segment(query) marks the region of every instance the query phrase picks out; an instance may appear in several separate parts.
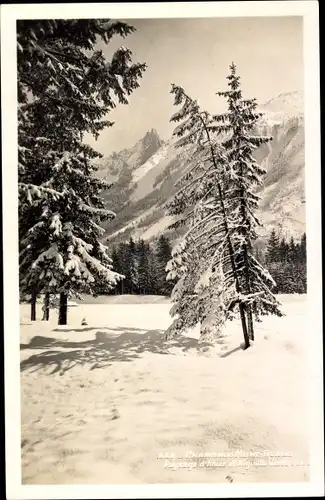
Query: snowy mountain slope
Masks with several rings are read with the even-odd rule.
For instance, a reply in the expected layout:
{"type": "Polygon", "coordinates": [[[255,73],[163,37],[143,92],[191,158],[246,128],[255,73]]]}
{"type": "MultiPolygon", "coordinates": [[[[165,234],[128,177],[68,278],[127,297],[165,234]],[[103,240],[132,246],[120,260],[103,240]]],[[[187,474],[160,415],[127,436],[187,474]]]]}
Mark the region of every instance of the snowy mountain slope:
{"type": "MultiPolygon", "coordinates": [[[[175,184],[179,178],[191,164],[191,147],[186,150],[175,149],[172,138],[163,144],[154,128],[144,136],[134,147],[101,160],[99,167],[99,175],[115,183],[104,195],[108,207],[117,213],[116,219],[107,224],[105,238],[111,241],[124,240],[131,236],[149,239],[165,231],[172,218],[165,216],[164,203],[176,192],[175,184]]],[[[261,229],[261,237],[268,235],[272,228],[277,228],[281,233],[299,236],[305,229],[304,162],[304,135],[303,98],[297,91],[289,94],[282,94],[261,106],[261,111],[265,114],[259,125],[259,132],[272,136],[273,140],[259,149],[256,153],[257,158],[267,170],[264,187],[260,192],[260,217],[265,227],[261,229]]],[[[167,234],[173,239],[178,237],[179,233],[174,232],[167,234]]]]}
{"type": "MultiPolygon", "coordinates": [[[[163,144],[163,142],[160,138],[156,130],[154,129],[147,132],[144,137],[139,140],[132,148],[125,149],[117,153],[115,152],[108,157],[103,158],[97,162],[98,172],[97,170],[97,175],[102,178],[110,179],[123,170],[123,168],[132,168],[134,174],[137,167],[142,167],[158,150],[163,144]]],[[[136,180],[136,174],[134,180],[136,180]]]]}
{"type": "Polygon", "coordinates": [[[302,115],[285,120],[283,124],[274,124],[268,127],[267,133],[271,134],[273,139],[268,148],[268,152],[258,151],[257,158],[262,160],[262,164],[267,171],[264,186],[259,194],[261,198],[260,205],[260,211],[261,219],[264,224],[261,234],[270,233],[270,228],[275,228],[283,234],[298,236],[305,231],[305,162],[304,139],[304,125],[302,115]]]}
{"type": "Polygon", "coordinates": [[[133,176],[133,180],[136,185],[135,189],[131,196],[131,201],[137,201],[145,196],[154,189],[154,185],[157,175],[164,170],[173,154],[175,154],[172,145],[166,142],[154,155],[141,166],[134,171],[133,176]]]}
{"type": "Polygon", "coordinates": [[[293,117],[304,113],[304,102],[302,93],[295,91],[293,92],[283,93],[274,98],[273,98],[268,101],[261,107],[261,111],[264,111],[268,113],[276,113],[284,115],[288,117],[293,117]]]}

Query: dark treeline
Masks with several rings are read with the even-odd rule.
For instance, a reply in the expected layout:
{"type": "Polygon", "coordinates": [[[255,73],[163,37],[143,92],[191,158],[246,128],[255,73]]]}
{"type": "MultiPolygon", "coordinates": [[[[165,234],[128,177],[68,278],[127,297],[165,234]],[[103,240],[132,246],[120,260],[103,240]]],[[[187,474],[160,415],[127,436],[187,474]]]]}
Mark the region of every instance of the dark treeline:
{"type": "Polygon", "coordinates": [[[299,242],[295,242],[292,236],[289,240],[280,237],[273,229],[268,241],[264,258],[269,271],[276,283],[275,293],[307,293],[307,277],[306,254],[306,233],[303,234],[299,242]]]}
{"type": "Polygon", "coordinates": [[[114,247],[111,254],[113,269],[117,272],[123,274],[125,277],[115,288],[111,293],[120,294],[164,295],[169,296],[175,283],[166,280],[166,266],[171,257],[171,246],[168,238],[162,235],[156,241],[149,243],[142,239],[136,240],[132,238],[126,243],[120,243],[114,247]]]}
{"type": "MultiPolygon", "coordinates": [[[[149,243],[141,239],[135,240],[131,237],[128,242],[122,242],[114,246],[111,254],[113,270],[126,276],[110,293],[114,294],[127,294],[160,295],[170,296],[175,282],[166,280],[166,264],[171,258],[171,245],[169,239],[163,235],[154,241],[149,243]]],[[[267,265],[269,271],[277,286],[273,289],[274,293],[307,293],[306,246],[306,233],[296,243],[292,237],[287,240],[283,237],[282,238],[273,230],[268,239],[266,247],[256,246],[255,255],[263,265],[267,265]]],[[[108,293],[107,290],[101,290],[99,284],[98,293],[108,293]]]]}

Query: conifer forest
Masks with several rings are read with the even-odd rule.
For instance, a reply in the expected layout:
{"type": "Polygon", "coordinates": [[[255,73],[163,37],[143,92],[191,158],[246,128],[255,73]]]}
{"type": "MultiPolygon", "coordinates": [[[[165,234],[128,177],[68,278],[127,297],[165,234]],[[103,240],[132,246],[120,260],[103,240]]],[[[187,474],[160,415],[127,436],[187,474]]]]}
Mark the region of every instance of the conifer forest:
{"type": "Polygon", "coordinates": [[[197,19],[17,19],[18,192],[22,450],[22,478],[27,484],[165,483],[304,482],[309,476],[306,417],[306,375],[303,371],[309,334],[304,331],[307,304],[307,233],[305,221],[303,97],[292,76],[278,68],[299,65],[301,28],[298,18],[237,18],[197,19]],[[275,35],[282,26],[291,26],[292,38],[279,41],[275,35]],[[279,453],[288,467],[273,466],[270,452],[279,453]],[[260,65],[262,47],[266,54],[271,48],[276,55],[260,65]]]}

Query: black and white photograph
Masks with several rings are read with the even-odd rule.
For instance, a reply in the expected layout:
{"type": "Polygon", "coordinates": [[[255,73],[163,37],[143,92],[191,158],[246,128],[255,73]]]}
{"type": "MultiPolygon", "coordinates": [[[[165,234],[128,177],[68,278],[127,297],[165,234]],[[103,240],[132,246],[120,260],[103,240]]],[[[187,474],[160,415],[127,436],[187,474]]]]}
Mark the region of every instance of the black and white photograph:
{"type": "Polygon", "coordinates": [[[104,488],[103,498],[182,497],[181,486],[187,485],[185,496],[267,496],[271,491],[300,496],[324,495],[322,368],[319,83],[317,2],[210,2],[206,3],[6,5],[2,10],[3,149],[5,370],[8,498],[77,498],[102,495],[90,485],[104,488]],[[158,490],[142,490],[159,484],[158,490]]]}

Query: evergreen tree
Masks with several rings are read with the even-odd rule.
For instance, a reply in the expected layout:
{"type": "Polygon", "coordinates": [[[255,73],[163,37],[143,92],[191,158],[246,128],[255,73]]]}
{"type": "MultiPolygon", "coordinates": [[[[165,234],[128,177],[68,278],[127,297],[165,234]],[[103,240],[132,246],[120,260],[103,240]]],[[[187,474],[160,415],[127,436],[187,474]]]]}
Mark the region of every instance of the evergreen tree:
{"type": "Polygon", "coordinates": [[[279,247],[279,258],[280,262],[284,263],[288,261],[288,246],[286,242],[284,236],[281,240],[279,247]]]}
{"type": "Polygon", "coordinates": [[[151,281],[149,271],[149,263],[150,247],[144,240],[140,239],[138,243],[138,259],[139,257],[138,266],[138,287],[140,295],[145,295],[151,292],[150,291],[151,281]]]}
{"type": "Polygon", "coordinates": [[[242,293],[241,299],[245,304],[248,321],[249,337],[254,340],[253,312],[257,320],[261,314],[272,314],[281,315],[279,304],[271,291],[271,289],[275,284],[269,273],[257,260],[253,255],[251,250],[253,242],[257,239],[256,229],[260,224],[256,214],[259,198],[256,193],[256,187],[262,185],[265,170],[257,162],[253,156],[253,152],[272,138],[256,135],[257,122],[262,115],[256,111],[257,104],[255,99],[243,99],[240,84],[240,79],[236,72],[236,66],[232,63],[230,67],[230,74],[228,78],[228,90],[216,93],[227,100],[228,112],[213,117],[219,124],[219,132],[227,135],[222,144],[226,151],[229,164],[229,182],[227,198],[227,208],[230,219],[230,224],[233,229],[232,234],[232,240],[234,244],[236,268],[239,274],[242,293]]]}
{"type": "Polygon", "coordinates": [[[130,280],[131,288],[130,292],[131,294],[136,293],[139,291],[139,254],[138,256],[139,248],[138,246],[135,242],[132,237],[131,237],[129,241],[129,255],[130,263],[129,261],[130,275],[130,280]]]}
{"type": "Polygon", "coordinates": [[[300,243],[298,258],[299,266],[299,271],[301,278],[301,287],[302,293],[307,293],[307,261],[306,240],[306,233],[304,233],[301,238],[300,243]]]}
{"type": "Polygon", "coordinates": [[[306,242],[306,233],[304,233],[301,238],[300,247],[300,256],[301,260],[305,262],[307,257],[306,242]]]}
{"type": "MultiPolygon", "coordinates": [[[[160,270],[159,272],[156,255],[152,247],[150,246],[149,245],[148,265],[148,269],[150,288],[150,294],[159,295],[162,293],[159,284],[161,281],[160,270]]],[[[166,271],[164,271],[165,280],[167,276],[167,275],[166,271]]]]}
{"type": "Polygon", "coordinates": [[[133,279],[132,262],[132,256],[130,251],[130,247],[128,243],[121,243],[119,246],[119,259],[121,267],[124,271],[124,278],[121,285],[121,294],[129,294],[133,293],[134,285],[133,279]]]}
{"type": "Polygon", "coordinates": [[[113,124],[104,117],[118,102],[126,104],[128,95],[139,86],[139,80],[145,68],[144,64],[132,64],[130,51],[123,46],[115,52],[110,62],[106,61],[101,50],[95,50],[96,43],[100,38],[106,45],[114,35],[125,36],[135,29],[122,22],[108,20],[39,20],[17,21],[18,70],[18,118],[19,174],[21,254],[21,282],[25,292],[30,292],[33,297],[40,293],[60,293],[59,324],[66,324],[68,296],[83,292],[95,294],[97,280],[106,282],[107,289],[115,285],[122,276],[112,271],[106,247],[99,242],[103,232],[100,226],[101,221],[112,218],[114,214],[106,209],[100,196],[101,191],[109,187],[106,182],[96,178],[93,160],[100,155],[92,148],[84,144],[83,137],[86,132],[97,136],[102,129],[113,124]]]}
{"type": "MultiPolygon", "coordinates": [[[[205,111],[201,111],[197,101],[191,99],[181,87],[173,85],[171,92],[175,95],[174,104],[182,107],[172,116],[171,121],[180,122],[173,134],[178,140],[175,147],[184,147],[191,146],[192,163],[179,182],[180,188],[168,206],[169,214],[178,216],[177,224],[187,224],[188,230],[180,246],[175,249],[173,258],[168,267],[170,278],[178,280],[172,292],[172,299],[175,304],[171,311],[172,316],[179,315],[167,334],[172,335],[182,328],[192,326],[198,322],[205,322],[204,335],[206,337],[209,323],[205,321],[213,303],[227,303],[225,307],[229,317],[236,303],[238,305],[242,324],[245,346],[250,346],[240,284],[235,263],[235,256],[225,199],[229,181],[229,175],[226,169],[226,155],[214,136],[219,129],[212,117],[205,111]],[[220,260],[225,278],[223,287],[214,286],[219,277],[220,260]],[[205,286],[197,286],[201,274],[208,274],[210,278],[205,286]],[[203,293],[205,300],[200,300],[203,293]],[[181,266],[178,273],[177,265],[181,266]]],[[[219,331],[223,327],[219,323],[219,331]]]]}
{"type": "Polygon", "coordinates": [[[297,257],[297,247],[294,240],[293,236],[291,236],[288,247],[288,261],[294,263],[297,257]]]}
{"type": "Polygon", "coordinates": [[[171,247],[168,239],[162,234],[158,239],[156,245],[156,250],[155,254],[156,258],[157,280],[157,287],[160,294],[165,295],[169,295],[173,284],[172,281],[167,281],[167,276],[166,267],[168,262],[171,258],[171,247]]]}
{"type": "Polygon", "coordinates": [[[279,260],[279,247],[280,245],[279,238],[275,230],[273,229],[271,233],[267,244],[266,255],[266,259],[267,263],[275,262],[279,260]]]}

